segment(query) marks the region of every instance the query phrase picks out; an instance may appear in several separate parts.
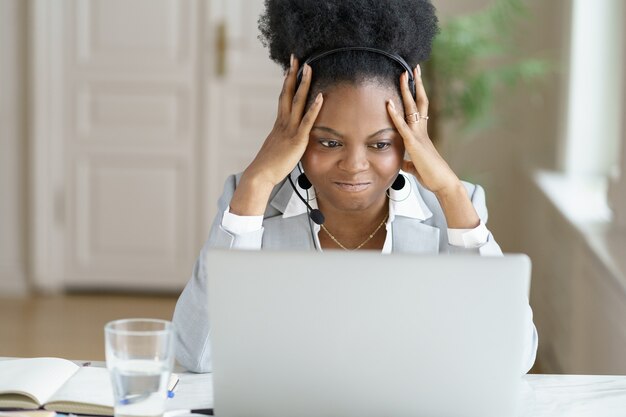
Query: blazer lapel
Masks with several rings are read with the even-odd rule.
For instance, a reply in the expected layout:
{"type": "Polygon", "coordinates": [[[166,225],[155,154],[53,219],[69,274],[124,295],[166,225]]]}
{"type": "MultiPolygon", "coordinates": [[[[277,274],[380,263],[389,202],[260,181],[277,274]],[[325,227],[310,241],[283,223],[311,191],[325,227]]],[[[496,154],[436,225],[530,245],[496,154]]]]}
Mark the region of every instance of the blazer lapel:
{"type": "Polygon", "coordinates": [[[278,210],[281,214],[284,213],[294,191],[293,190],[288,180],[284,180],[282,184],[278,187],[278,191],[272,196],[270,202],[270,206],[278,210]]]}
{"type": "Polygon", "coordinates": [[[414,200],[403,203],[396,204],[397,209],[397,213],[392,223],[393,248],[392,252],[407,253],[439,253],[440,229],[423,223],[434,216],[421,193],[428,193],[412,176],[408,176],[413,186],[413,196],[414,200]]]}
{"type": "Polygon", "coordinates": [[[279,216],[267,219],[264,224],[263,245],[263,249],[286,250],[309,250],[315,248],[307,214],[302,214],[286,218],[279,216]]]}
{"type": "Polygon", "coordinates": [[[284,180],[282,184],[278,186],[276,193],[272,196],[269,205],[279,213],[272,213],[272,217],[266,218],[270,213],[266,212],[266,217],[264,222],[263,249],[286,249],[295,250],[314,249],[314,245],[311,234],[308,214],[305,213],[286,218],[282,216],[286,209],[294,192],[288,180],[284,180]]]}
{"type": "Polygon", "coordinates": [[[439,246],[440,232],[439,228],[428,225],[419,220],[399,216],[394,219],[392,224],[393,252],[398,253],[422,253],[437,254],[439,251],[439,246]]]}

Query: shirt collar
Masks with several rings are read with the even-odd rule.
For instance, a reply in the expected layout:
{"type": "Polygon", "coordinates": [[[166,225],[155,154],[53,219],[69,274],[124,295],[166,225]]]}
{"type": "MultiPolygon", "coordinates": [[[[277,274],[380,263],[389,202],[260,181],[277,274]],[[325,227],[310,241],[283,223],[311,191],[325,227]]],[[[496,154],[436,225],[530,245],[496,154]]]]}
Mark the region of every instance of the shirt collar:
{"type": "MultiPolygon", "coordinates": [[[[416,183],[410,175],[400,171],[407,179],[406,186],[402,189],[397,191],[392,189],[389,190],[389,216],[388,223],[392,223],[396,216],[401,216],[415,219],[423,221],[432,216],[432,212],[429,210],[420,194],[416,183]]],[[[293,191],[291,196],[283,212],[283,218],[288,218],[307,213],[307,207],[293,191]]],[[[314,188],[308,189],[308,200],[312,208],[318,208],[314,188]]],[[[307,191],[302,189],[296,181],[295,183],[296,189],[302,198],[307,199],[307,191]]]]}
{"type": "MultiPolygon", "coordinates": [[[[307,207],[296,194],[293,190],[291,196],[283,212],[283,218],[287,218],[296,216],[307,212],[307,207]]],[[[312,186],[309,190],[307,195],[307,190],[302,189],[297,181],[295,181],[295,186],[298,194],[303,198],[308,201],[309,205],[314,209],[318,208],[317,205],[315,190],[312,186]]]]}

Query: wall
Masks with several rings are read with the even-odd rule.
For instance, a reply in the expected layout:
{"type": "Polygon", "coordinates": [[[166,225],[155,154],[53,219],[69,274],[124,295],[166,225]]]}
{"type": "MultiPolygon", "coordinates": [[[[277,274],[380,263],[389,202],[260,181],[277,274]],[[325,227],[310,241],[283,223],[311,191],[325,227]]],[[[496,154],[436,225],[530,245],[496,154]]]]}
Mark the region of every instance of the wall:
{"type": "MultiPolygon", "coordinates": [[[[563,142],[566,138],[565,117],[566,112],[570,37],[571,1],[560,0],[552,1],[528,0],[533,16],[517,29],[518,41],[522,52],[550,59],[555,71],[536,88],[522,88],[513,93],[501,95],[496,103],[498,127],[471,137],[448,137],[443,147],[444,155],[458,174],[472,178],[485,186],[490,213],[489,225],[505,252],[528,252],[533,262],[531,301],[539,334],[539,359],[541,373],[560,373],[623,374],[626,370],[626,361],[623,354],[626,344],[626,328],[622,319],[626,313],[626,236],[609,223],[610,214],[603,214],[604,195],[598,186],[588,187],[599,192],[588,219],[577,217],[583,204],[576,200],[587,187],[580,184],[568,185],[570,180],[560,175],[547,174],[556,181],[552,187],[543,187],[536,172],[539,168],[559,171],[563,142]]],[[[460,4],[439,2],[442,15],[475,10],[492,2],[484,0],[473,0],[460,4]]],[[[590,206],[586,193],[585,204],[590,206]]]]}
{"type": "Polygon", "coordinates": [[[6,296],[26,293],[25,255],[26,237],[25,219],[26,199],[25,179],[26,153],[25,89],[26,48],[22,47],[26,44],[26,2],[19,0],[0,0],[0,181],[0,296],[6,296]]]}
{"type": "Polygon", "coordinates": [[[533,261],[533,284],[531,290],[531,299],[540,340],[538,356],[541,362],[541,371],[545,373],[590,374],[626,374],[626,357],[623,353],[626,346],[626,324],[623,319],[626,313],[626,261],[624,256],[626,247],[626,235],[612,227],[605,196],[598,184],[602,179],[568,177],[552,172],[539,172],[530,177],[523,186],[525,204],[532,210],[542,214],[532,222],[526,222],[522,236],[529,255],[533,261]],[[584,200],[579,196],[584,193],[584,200]]]}
{"type": "MultiPolygon", "coordinates": [[[[605,249],[620,246],[610,243],[610,239],[621,239],[607,223],[595,222],[586,230],[571,221],[563,207],[559,207],[553,202],[563,185],[559,185],[551,190],[542,188],[535,177],[537,169],[558,170],[562,144],[566,137],[566,114],[570,37],[571,1],[560,0],[550,1],[531,0],[527,2],[533,16],[521,24],[517,32],[519,47],[524,54],[546,58],[554,65],[554,72],[535,88],[525,87],[499,97],[496,104],[498,125],[493,129],[468,138],[448,138],[443,148],[447,159],[460,176],[469,176],[485,186],[490,213],[489,225],[505,252],[521,252],[529,254],[533,262],[531,301],[539,334],[538,359],[541,373],[582,373],[613,374],[626,372],[623,350],[626,345],[626,328],[618,318],[626,313],[626,287],[618,266],[612,261],[621,257],[605,249]]],[[[457,5],[446,2],[441,14],[453,13],[452,7],[463,7],[464,12],[487,5],[489,1],[473,0],[457,5]]],[[[577,195],[580,187],[574,186],[569,194],[577,195]]]]}
{"type": "Polygon", "coordinates": [[[517,232],[509,247],[513,250],[528,253],[533,260],[533,287],[531,293],[531,301],[539,334],[539,358],[542,373],[559,373],[623,374],[626,370],[623,352],[626,347],[626,327],[621,319],[626,313],[626,267],[622,261],[625,255],[624,234],[611,225],[601,178],[597,183],[593,178],[573,179],[555,175],[557,187],[545,188],[537,178],[536,168],[559,169],[563,142],[567,139],[565,125],[569,56],[569,40],[571,5],[563,1],[541,3],[533,1],[534,14],[539,17],[535,27],[522,31],[523,44],[530,51],[543,52],[553,60],[556,71],[542,90],[538,104],[521,96],[514,101],[518,111],[509,113],[519,115],[510,126],[516,141],[514,152],[522,158],[516,163],[517,169],[515,187],[517,214],[517,232]],[[530,115],[528,109],[535,109],[530,115]]]}
{"type": "MultiPolygon", "coordinates": [[[[491,129],[471,135],[465,135],[448,131],[441,147],[443,154],[458,175],[479,183],[485,188],[490,217],[489,227],[505,252],[523,251],[520,235],[520,218],[529,214],[519,210],[523,205],[520,199],[520,182],[528,166],[555,169],[561,134],[562,116],[565,110],[566,69],[569,45],[569,1],[563,0],[544,1],[534,0],[527,2],[530,12],[529,19],[521,19],[516,32],[519,54],[548,59],[556,67],[556,71],[534,87],[521,86],[513,91],[501,92],[495,103],[494,125],[491,129]]],[[[441,21],[452,15],[480,10],[494,2],[487,0],[470,0],[462,2],[440,1],[434,1],[439,11],[441,21]]]]}

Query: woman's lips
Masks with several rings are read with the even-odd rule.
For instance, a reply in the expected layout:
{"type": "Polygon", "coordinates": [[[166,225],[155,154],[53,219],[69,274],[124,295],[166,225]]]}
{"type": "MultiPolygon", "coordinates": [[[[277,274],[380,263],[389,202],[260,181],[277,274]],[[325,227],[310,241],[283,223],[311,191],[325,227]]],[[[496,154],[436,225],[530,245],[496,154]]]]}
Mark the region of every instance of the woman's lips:
{"type": "Polygon", "coordinates": [[[367,182],[352,183],[344,182],[334,182],[335,186],[339,188],[340,190],[348,192],[358,192],[362,191],[366,189],[370,186],[371,183],[367,182]]]}

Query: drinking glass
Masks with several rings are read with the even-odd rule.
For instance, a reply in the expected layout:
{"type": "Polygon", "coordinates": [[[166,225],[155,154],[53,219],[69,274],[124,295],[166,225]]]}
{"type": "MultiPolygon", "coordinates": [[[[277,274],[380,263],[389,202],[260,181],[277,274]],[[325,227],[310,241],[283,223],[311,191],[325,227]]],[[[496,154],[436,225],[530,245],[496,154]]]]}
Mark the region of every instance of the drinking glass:
{"type": "Polygon", "coordinates": [[[115,403],[114,408],[115,417],[131,416],[154,417],[163,416],[167,396],[168,382],[172,371],[174,360],[174,329],[172,323],[166,320],[150,319],[124,319],[110,322],[105,325],[105,338],[106,364],[110,374],[112,383],[115,403]]]}

